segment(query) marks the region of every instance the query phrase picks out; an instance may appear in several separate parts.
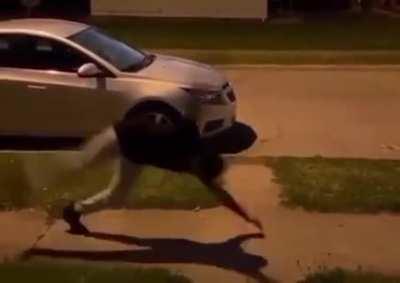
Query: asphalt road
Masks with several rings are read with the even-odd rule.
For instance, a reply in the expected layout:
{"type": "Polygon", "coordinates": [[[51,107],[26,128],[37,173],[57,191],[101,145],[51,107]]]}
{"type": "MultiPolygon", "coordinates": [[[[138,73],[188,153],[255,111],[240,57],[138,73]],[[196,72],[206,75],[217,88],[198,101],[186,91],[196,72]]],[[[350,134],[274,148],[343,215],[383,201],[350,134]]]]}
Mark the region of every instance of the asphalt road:
{"type": "Polygon", "coordinates": [[[395,68],[377,68],[303,67],[262,67],[254,68],[226,67],[222,69],[233,84],[238,95],[239,106],[238,113],[239,119],[246,122],[255,127],[259,136],[258,144],[246,154],[255,155],[327,156],[340,157],[395,158],[400,158],[400,138],[399,123],[400,87],[399,80],[400,70],[395,68]]]}

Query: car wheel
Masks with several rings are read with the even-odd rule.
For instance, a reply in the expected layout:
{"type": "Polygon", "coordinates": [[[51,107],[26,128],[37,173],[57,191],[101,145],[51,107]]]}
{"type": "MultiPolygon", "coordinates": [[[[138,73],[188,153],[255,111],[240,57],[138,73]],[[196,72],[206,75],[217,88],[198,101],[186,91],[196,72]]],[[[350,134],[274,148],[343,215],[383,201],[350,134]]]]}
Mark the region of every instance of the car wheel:
{"type": "Polygon", "coordinates": [[[182,115],[172,108],[168,106],[161,104],[146,104],[135,108],[129,112],[125,119],[143,119],[151,127],[160,127],[166,131],[173,131],[182,123],[183,119],[182,115]]]}
{"type": "Polygon", "coordinates": [[[24,7],[25,8],[34,8],[41,5],[42,4],[42,0],[20,0],[20,5],[24,7]]]}

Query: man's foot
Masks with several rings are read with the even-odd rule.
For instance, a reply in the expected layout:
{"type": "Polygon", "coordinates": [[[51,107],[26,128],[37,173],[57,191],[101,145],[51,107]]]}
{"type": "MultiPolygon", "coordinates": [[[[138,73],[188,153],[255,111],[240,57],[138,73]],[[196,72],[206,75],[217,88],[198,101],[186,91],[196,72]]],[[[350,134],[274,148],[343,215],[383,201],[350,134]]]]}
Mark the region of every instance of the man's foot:
{"type": "Polygon", "coordinates": [[[63,211],[63,219],[69,224],[70,228],[68,231],[69,233],[74,234],[80,235],[84,235],[89,233],[89,230],[82,224],[80,220],[81,216],[81,213],[75,209],[74,203],[71,203],[71,204],[65,207],[63,211]]]}

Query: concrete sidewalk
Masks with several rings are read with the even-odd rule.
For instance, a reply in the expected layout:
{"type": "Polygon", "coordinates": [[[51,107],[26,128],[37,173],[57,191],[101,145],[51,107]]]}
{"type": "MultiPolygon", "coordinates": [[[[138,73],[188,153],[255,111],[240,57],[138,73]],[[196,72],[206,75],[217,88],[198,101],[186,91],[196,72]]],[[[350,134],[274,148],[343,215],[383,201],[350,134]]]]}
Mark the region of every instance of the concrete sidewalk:
{"type": "Polygon", "coordinates": [[[396,243],[400,233],[400,216],[383,214],[377,215],[323,214],[306,212],[301,209],[288,209],[280,205],[279,195],[281,190],[277,184],[273,183],[273,175],[269,169],[255,166],[238,166],[231,171],[232,180],[237,180],[231,186],[239,197],[245,199],[249,206],[262,218],[267,238],[263,241],[252,241],[247,247],[249,252],[258,252],[266,256],[270,263],[264,272],[269,276],[282,282],[295,282],[304,276],[322,267],[333,268],[338,266],[355,270],[360,266],[365,270],[371,270],[391,274],[400,274],[400,267],[398,263],[400,256],[400,246],[396,243]]]}
{"type": "Polygon", "coordinates": [[[3,261],[8,259],[12,260],[18,258],[21,254],[34,245],[39,239],[39,237],[45,233],[47,229],[47,217],[45,213],[33,210],[24,210],[20,211],[0,212],[0,225],[1,229],[0,238],[0,260],[3,261]]]}

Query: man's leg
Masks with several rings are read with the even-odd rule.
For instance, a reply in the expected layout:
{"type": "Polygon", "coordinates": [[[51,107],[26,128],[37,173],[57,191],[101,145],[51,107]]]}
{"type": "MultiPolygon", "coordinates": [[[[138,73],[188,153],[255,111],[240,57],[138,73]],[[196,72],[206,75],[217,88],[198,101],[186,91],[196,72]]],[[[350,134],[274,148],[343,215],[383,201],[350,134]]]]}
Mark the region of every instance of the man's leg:
{"type": "Polygon", "coordinates": [[[142,169],[142,166],[133,163],[123,157],[122,156],[116,164],[115,170],[111,180],[106,189],[97,194],[82,201],[77,201],[64,209],[64,219],[70,224],[70,232],[76,234],[84,234],[89,232],[80,220],[82,214],[92,213],[107,208],[117,208],[123,206],[130,190],[134,185],[142,169]]]}
{"type": "MultiPolygon", "coordinates": [[[[109,127],[94,136],[87,142],[83,146],[79,153],[70,160],[67,160],[68,165],[75,170],[82,170],[86,168],[93,167],[99,164],[103,164],[107,160],[116,159],[119,155],[119,149],[116,134],[113,127],[109,127]]],[[[81,213],[79,207],[76,203],[72,203],[63,209],[63,218],[70,226],[70,233],[83,234],[89,232],[80,221],[81,213]]],[[[116,168],[113,180],[119,172],[119,168],[116,168]]],[[[103,193],[104,197],[107,193],[103,193]]]]}

